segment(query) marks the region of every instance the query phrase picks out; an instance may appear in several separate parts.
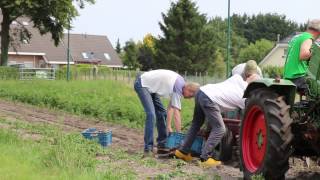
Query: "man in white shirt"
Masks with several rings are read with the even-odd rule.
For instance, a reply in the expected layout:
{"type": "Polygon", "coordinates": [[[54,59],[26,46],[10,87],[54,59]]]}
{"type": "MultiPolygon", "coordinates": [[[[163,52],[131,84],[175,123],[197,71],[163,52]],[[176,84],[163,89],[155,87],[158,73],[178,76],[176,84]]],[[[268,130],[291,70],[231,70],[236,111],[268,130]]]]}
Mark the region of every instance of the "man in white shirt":
{"type": "Polygon", "coordinates": [[[178,74],[172,71],[168,70],[154,70],[143,73],[142,75],[138,75],[134,85],[135,90],[137,93],[144,108],[146,115],[145,127],[144,132],[144,156],[153,156],[153,148],[154,144],[153,135],[153,126],[155,119],[158,132],[157,145],[157,153],[167,153],[165,146],[167,135],[166,118],[167,114],[166,110],[161,102],[160,97],[165,97],[170,98],[170,103],[168,107],[168,112],[175,114],[175,122],[181,122],[180,116],[181,104],[180,100],[182,96],[185,98],[190,98],[194,96],[196,92],[199,88],[199,85],[195,83],[186,83],[183,78],[178,74]]]}
{"type": "Polygon", "coordinates": [[[205,146],[202,150],[200,157],[201,160],[200,165],[204,167],[208,167],[215,166],[222,163],[212,158],[212,151],[218,144],[221,140],[226,131],[224,123],[221,114],[223,112],[236,109],[237,108],[244,108],[245,104],[245,100],[243,97],[244,92],[248,84],[254,80],[259,79],[259,77],[257,74],[253,74],[247,75],[245,81],[238,73],[228,79],[220,83],[214,84],[209,84],[202,86],[195,96],[195,103],[194,114],[192,124],[182,145],[175,153],[175,156],[186,161],[191,161],[192,157],[189,152],[193,142],[197,134],[206,119],[211,128],[211,130],[205,146]]]}

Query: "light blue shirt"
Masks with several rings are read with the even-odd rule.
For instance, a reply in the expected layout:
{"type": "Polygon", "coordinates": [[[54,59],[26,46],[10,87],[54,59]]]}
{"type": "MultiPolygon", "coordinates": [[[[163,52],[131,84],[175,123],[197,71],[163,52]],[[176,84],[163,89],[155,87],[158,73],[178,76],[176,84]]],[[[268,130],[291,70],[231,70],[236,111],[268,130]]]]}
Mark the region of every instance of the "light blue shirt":
{"type": "Polygon", "coordinates": [[[173,94],[171,96],[170,104],[171,106],[176,108],[180,110],[181,110],[181,99],[183,95],[183,88],[185,85],[185,80],[179,75],[176,80],[174,86],[173,90],[173,94]]]}

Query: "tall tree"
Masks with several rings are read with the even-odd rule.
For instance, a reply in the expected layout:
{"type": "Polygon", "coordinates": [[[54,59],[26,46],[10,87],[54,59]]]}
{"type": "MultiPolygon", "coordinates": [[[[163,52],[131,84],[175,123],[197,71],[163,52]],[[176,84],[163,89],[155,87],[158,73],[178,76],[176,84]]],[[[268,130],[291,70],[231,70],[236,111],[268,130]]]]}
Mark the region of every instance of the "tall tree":
{"type": "Polygon", "coordinates": [[[135,69],[140,68],[141,65],[139,64],[138,59],[138,47],[134,41],[132,40],[130,40],[126,42],[124,48],[123,47],[124,53],[122,58],[123,60],[123,64],[129,68],[127,69],[135,69]]]}
{"type": "MultiPolygon", "coordinates": [[[[1,65],[7,65],[8,58],[8,54],[10,39],[10,26],[13,21],[20,17],[24,16],[30,19],[33,23],[34,27],[39,29],[40,34],[51,33],[52,37],[54,41],[55,45],[58,45],[61,38],[62,38],[64,29],[68,29],[70,25],[70,21],[78,15],[76,8],[73,2],[78,2],[80,7],[84,7],[84,2],[94,3],[95,0],[61,0],[57,1],[49,0],[0,0],[0,7],[3,19],[1,25],[1,35],[0,33],[1,41],[1,65]]],[[[23,31],[27,30],[24,28],[21,32],[26,34],[25,38],[31,38],[30,34],[23,31]]]]}
{"type": "Polygon", "coordinates": [[[119,38],[118,38],[116,46],[116,49],[115,49],[118,54],[121,54],[121,49],[122,51],[120,43],[119,38]]]}
{"type": "Polygon", "coordinates": [[[207,70],[209,62],[213,60],[215,49],[209,44],[213,43],[204,28],[207,22],[206,16],[199,13],[195,3],[190,0],[180,0],[176,2],[172,2],[167,14],[162,13],[163,21],[159,23],[161,29],[163,34],[156,43],[156,66],[159,68],[167,68],[181,72],[186,71],[192,72],[197,71],[203,71],[207,70]]]}
{"type": "Polygon", "coordinates": [[[141,70],[145,71],[150,70],[154,68],[155,47],[155,43],[156,39],[151,34],[147,34],[144,38],[142,43],[141,44],[138,48],[138,60],[141,65],[141,70]]]}

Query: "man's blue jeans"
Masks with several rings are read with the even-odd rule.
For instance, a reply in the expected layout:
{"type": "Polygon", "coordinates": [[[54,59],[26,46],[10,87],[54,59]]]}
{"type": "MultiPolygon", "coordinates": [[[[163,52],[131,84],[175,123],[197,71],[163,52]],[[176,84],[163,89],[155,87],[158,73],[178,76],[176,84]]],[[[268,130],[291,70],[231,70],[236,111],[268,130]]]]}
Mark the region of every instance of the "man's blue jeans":
{"type": "Polygon", "coordinates": [[[134,88],[139,97],[142,104],[144,108],[145,114],[146,112],[146,117],[144,133],[144,150],[147,151],[151,151],[153,150],[154,142],[154,130],[154,122],[156,118],[156,124],[158,133],[157,144],[158,147],[165,147],[166,140],[167,136],[166,127],[166,110],[161,102],[159,95],[158,95],[154,93],[150,93],[147,88],[141,86],[141,80],[140,76],[138,76],[134,84],[134,88]]]}

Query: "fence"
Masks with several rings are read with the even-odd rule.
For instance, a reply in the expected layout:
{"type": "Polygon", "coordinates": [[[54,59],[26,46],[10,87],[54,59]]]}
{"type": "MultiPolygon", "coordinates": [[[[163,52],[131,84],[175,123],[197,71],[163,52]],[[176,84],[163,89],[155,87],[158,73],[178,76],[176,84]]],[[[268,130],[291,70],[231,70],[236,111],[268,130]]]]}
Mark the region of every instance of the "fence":
{"type": "MultiPolygon", "coordinates": [[[[5,80],[11,80],[15,79],[26,80],[36,79],[65,80],[66,78],[66,69],[55,70],[50,68],[36,68],[30,69],[24,68],[22,69],[5,67],[0,69],[0,79],[5,80]]],[[[125,83],[132,84],[135,79],[138,72],[140,71],[119,70],[103,69],[95,70],[92,68],[84,68],[86,69],[77,70],[71,69],[71,80],[111,80],[120,81],[125,83]]],[[[184,80],[189,81],[196,82],[202,85],[209,83],[215,83],[219,82],[223,80],[223,78],[216,78],[218,77],[208,75],[208,73],[198,72],[191,74],[187,72],[179,73],[186,79],[184,80]]]]}
{"type": "Polygon", "coordinates": [[[20,80],[25,80],[42,79],[51,80],[55,80],[55,69],[53,68],[20,68],[19,70],[19,74],[20,80]]]}
{"type": "MultiPolygon", "coordinates": [[[[105,79],[119,81],[126,83],[133,83],[136,77],[137,73],[144,73],[140,71],[119,70],[114,70],[102,71],[94,72],[93,70],[89,70],[87,71],[83,71],[79,72],[75,71],[76,72],[71,73],[72,80],[107,80],[105,79]]],[[[188,81],[196,82],[202,85],[210,83],[215,83],[223,81],[225,79],[212,76],[208,75],[208,73],[197,72],[193,74],[189,74],[186,72],[182,74],[181,74],[187,82],[188,81]]],[[[61,75],[63,76],[60,75],[58,79],[65,79],[66,75],[66,74],[61,75]]]]}

